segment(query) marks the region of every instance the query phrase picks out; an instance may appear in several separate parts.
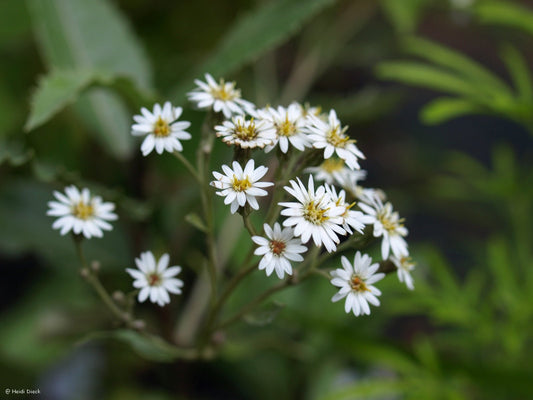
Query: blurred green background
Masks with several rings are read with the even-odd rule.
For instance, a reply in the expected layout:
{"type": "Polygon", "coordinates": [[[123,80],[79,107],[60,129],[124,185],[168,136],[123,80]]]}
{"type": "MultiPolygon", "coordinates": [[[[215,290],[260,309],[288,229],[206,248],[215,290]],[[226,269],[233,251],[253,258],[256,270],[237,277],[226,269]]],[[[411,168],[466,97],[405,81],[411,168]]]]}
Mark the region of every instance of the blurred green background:
{"type": "MultiPolygon", "coordinates": [[[[522,399],[533,398],[533,320],[533,6],[530,1],[490,0],[238,0],[234,1],[94,0],[5,0],[0,3],[0,197],[0,394],[7,388],[39,389],[43,399],[522,399]],[[53,191],[71,183],[86,186],[118,205],[119,221],[112,232],[87,244],[88,258],[101,261],[103,281],[107,288],[128,291],[132,281],[123,271],[142,250],[168,251],[173,261],[182,265],[186,291],[165,308],[140,305],[137,310],[155,332],[169,340],[198,272],[201,256],[200,233],[184,221],[185,215],[198,208],[197,191],[186,171],[171,155],[141,157],[137,142],[129,133],[131,118],[141,107],[168,100],[185,108],[184,117],[199,131],[204,115],[185,102],[185,94],[205,72],[236,81],[245,98],[259,104],[286,105],[294,100],[335,109],[367,158],[362,167],[369,171],[366,186],[383,188],[408,224],[410,251],[417,263],[414,292],[410,292],[391,275],[382,282],[382,305],[366,317],[355,318],[330,301],[334,288],[318,278],[284,292],[239,324],[220,334],[221,352],[213,361],[174,360],[162,349],[118,330],[87,285],[80,278],[72,242],[51,230],[51,219],[44,214],[53,191]]],[[[238,222],[223,217],[228,210],[217,203],[217,224],[229,269],[240,256],[233,248],[249,246],[238,222]]],[[[229,310],[245,303],[257,290],[273,283],[262,274],[254,274],[230,301],[229,310]]],[[[228,162],[232,155],[218,142],[214,165],[228,162]]],[[[185,143],[185,155],[193,158],[196,139],[185,143]]]]}

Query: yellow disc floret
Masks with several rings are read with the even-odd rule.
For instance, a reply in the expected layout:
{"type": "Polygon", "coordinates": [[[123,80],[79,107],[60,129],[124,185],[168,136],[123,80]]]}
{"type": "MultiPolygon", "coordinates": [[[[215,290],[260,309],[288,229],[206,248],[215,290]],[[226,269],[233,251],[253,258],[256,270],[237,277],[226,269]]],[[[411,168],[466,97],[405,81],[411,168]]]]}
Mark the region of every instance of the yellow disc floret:
{"type": "Polygon", "coordinates": [[[159,116],[157,121],[155,123],[153,132],[155,136],[160,137],[168,137],[171,131],[169,124],[159,116]]]}
{"type": "Polygon", "coordinates": [[[252,184],[247,176],[243,179],[238,179],[234,174],[233,176],[233,180],[232,185],[233,189],[237,192],[241,192],[245,191],[251,187],[252,187],[252,184]]]}
{"type": "Polygon", "coordinates": [[[80,201],[73,207],[72,214],[77,218],[84,220],[86,220],[93,216],[94,212],[94,208],[91,204],[87,204],[82,201],[80,201]]]}
{"type": "Polygon", "coordinates": [[[321,225],[330,218],[326,215],[326,213],[330,208],[322,208],[317,205],[314,200],[308,203],[304,207],[303,213],[303,217],[308,221],[316,225],[321,225]]]}
{"type": "Polygon", "coordinates": [[[341,131],[338,125],[328,131],[326,135],[326,139],[328,143],[334,146],[334,147],[343,148],[348,144],[355,143],[355,140],[351,139],[344,134],[348,127],[344,127],[341,131]]]}
{"type": "Polygon", "coordinates": [[[358,276],[357,275],[353,275],[349,283],[352,290],[360,292],[369,291],[369,290],[364,281],[358,276]]]}

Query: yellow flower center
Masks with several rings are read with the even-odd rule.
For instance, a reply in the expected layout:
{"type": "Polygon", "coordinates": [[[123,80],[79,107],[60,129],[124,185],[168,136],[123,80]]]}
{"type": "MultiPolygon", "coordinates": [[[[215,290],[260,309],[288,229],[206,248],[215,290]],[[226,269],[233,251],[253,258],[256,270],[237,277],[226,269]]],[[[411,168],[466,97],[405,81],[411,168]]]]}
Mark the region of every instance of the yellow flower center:
{"type": "Polygon", "coordinates": [[[286,245],[285,243],[281,241],[271,240],[269,244],[269,246],[273,254],[280,256],[284,251],[286,247],[286,245]]]}
{"type": "Polygon", "coordinates": [[[230,83],[228,86],[222,78],[219,83],[219,86],[215,88],[211,88],[211,95],[215,98],[224,101],[230,101],[240,97],[240,91],[235,89],[235,82],[230,83]]]}
{"type": "Polygon", "coordinates": [[[91,204],[87,204],[82,201],[80,201],[73,207],[72,214],[76,217],[80,219],[85,220],[89,219],[94,213],[94,209],[92,205],[91,204]]]}
{"type": "Polygon", "coordinates": [[[303,212],[303,217],[308,221],[316,225],[321,225],[330,218],[326,215],[325,215],[329,208],[324,208],[326,209],[321,208],[316,205],[314,200],[305,205],[303,212]]]}
{"type": "Polygon", "coordinates": [[[239,122],[235,128],[234,133],[236,137],[244,141],[248,141],[252,140],[256,138],[258,134],[258,132],[256,129],[255,123],[252,119],[248,125],[244,125],[239,122]]]}
{"type": "Polygon", "coordinates": [[[357,275],[353,275],[349,283],[352,290],[360,292],[369,291],[369,290],[364,281],[358,276],[357,275]]]}
{"type": "Polygon", "coordinates": [[[157,121],[155,123],[153,132],[155,136],[160,137],[168,137],[171,131],[169,124],[159,116],[157,121]]]}
{"type": "Polygon", "coordinates": [[[400,227],[402,227],[404,219],[399,219],[398,221],[394,221],[390,219],[388,214],[386,213],[379,213],[378,215],[378,219],[382,224],[385,230],[386,230],[390,233],[393,232],[400,227]]]}
{"type": "Polygon", "coordinates": [[[341,131],[339,126],[336,126],[327,132],[326,137],[327,142],[334,146],[334,147],[343,148],[350,143],[355,143],[355,140],[351,139],[344,134],[348,127],[344,127],[341,131]]]}
{"type": "Polygon", "coordinates": [[[238,179],[234,174],[233,176],[233,180],[232,185],[233,189],[237,192],[242,192],[252,187],[252,185],[247,175],[244,179],[238,179]]]}
{"type": "Polygon", "coordinates": [[[149,286],[158,286],[161,284],[162,280],[160,275],[156,273],[152,273],[147,276],[147,279],[149,286]]]}
{"type": "Polygon", "coordinates": [[[321,168],[325,171],[331,174],[332,173],[337,171],[341,171],[344,167],[345,163],[342,159],[330,158],[328,159],[327,159],[321,164],[321,168]]]}
{"type": "Polygon", "coordinates": [[[280,124],[277,124],[277,132],[279,136],[282,136],[289,137],[295,134],[296,132],[296,127],[293,123],[288,120],[288,116],[286,116],[286,118],[284,122],[280,124]]]}

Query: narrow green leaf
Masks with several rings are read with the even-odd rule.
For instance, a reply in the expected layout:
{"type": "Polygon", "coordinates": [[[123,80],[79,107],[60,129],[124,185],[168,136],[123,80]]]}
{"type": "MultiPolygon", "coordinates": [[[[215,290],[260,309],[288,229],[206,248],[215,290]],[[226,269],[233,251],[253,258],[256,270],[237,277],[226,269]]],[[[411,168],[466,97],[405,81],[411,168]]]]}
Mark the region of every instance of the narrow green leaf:
{"type": "MultiPolygon", "coordinates": [[[[126,21],[114,7],[106,0],[26,0],[35,36],[44,59],[51,69],[90,70],[104,71],[112,75],[121,75],[131,78],[140,88],[149,89],[151,85],[151,74],[149,66],[142,50],[126,21]]],[[[129,134],[129,126],[130,115],[118,99],[108,92],[99,91],[90,94],[76,108],[91,127],[96,136],[111,153],[120,158],[128,157],[133,152],[133,141],[129,134]]]]}
{"type": "Polygon", "coordinates": [[[532,9],[507,0],[503,1],[486,1],[481,2],[475,7],[474,12],[482,23],[498,25],[505,25],[523,30],[528,33],[533,35],[533,13],[532,9]]]}
{"type": "Polygon", "coordinates": [[[420,113],[420,118],[425,124],[434,125],[442,123],[454,118],[469,114],[482,112],[481,108],[475,104],[467,100],[456,98],[448,98],[442,97],[434,100],[424,106],[420,113]]]}
{"type": "MultiPolygon", "coordinates": [[[[244,65],[253,61],[263,54],[281,43],[297,32],[306,22],[325,8],[333,4],[336,0],[275,0],[261,3],[257,8],[241,16],[228,31],[212,54],[199,70],[194,71],[195,76],[201,75],[206,72],[210,73],[216,78],[229,74],[244,65]]],[[[173,97],[182,98],[186,90],[190,89],[192,77],[187,77],[177,88],[173,97]]]]}
{"type": "Polygon", "coordinates": [[[443,91],[449,93],[462,95],[474,98],[481,98],[482,94],[472,83],[452,73],[436,67],[422,63],[409,61],[393,61],[381,63],[376,70],[377,75],[382,79],[393,80],[422,87],[443,91]]]}
{"type": "Polygon", "coordinates": [[[511,97],[511,91],[507,84],[498,77],[481,65],[464,55],[456,51],[425,39],[414,37],[410,37],[404,40],[404,46],[407,52],[413,55],[418,56],[446,68],[456,71],[464,78],[475,82],[479,82],[479,91],[489,91],[493,93],[505,94],[511,97]]]}
{"type": "Polygon", "coordinates": [[[429,2],[428,0],[405,0],[401,1],[395,0],[381,0],[380,2],[381,6],[385,13],[392,22],[397,31],[404,33],[414,31],[417,26],[424,8],[429,2]]]}
{"type": "Polygon", "coordinates": [[[523,57],[517,49],[510,45],[506,45],[501,52],[501,56],[506,65],[516,90],[520,98],[527,101],[533,101],[533,82],[529,71],[530,69],[523,57]]]}
{"type": "Polygon", "coordinates": [[[202,220],[197,214],[193,213],[190,213],[185,216],[185,221],[186,221],[198,229],[203,232],[207,232],[207,228],[205,224],[202,220]]]}

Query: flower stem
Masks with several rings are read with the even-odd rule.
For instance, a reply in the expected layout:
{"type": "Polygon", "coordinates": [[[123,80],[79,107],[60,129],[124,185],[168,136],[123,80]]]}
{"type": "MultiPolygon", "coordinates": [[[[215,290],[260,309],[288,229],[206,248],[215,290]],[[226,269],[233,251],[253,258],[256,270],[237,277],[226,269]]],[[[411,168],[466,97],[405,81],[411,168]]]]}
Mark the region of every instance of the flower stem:
{"type": "Polygon", "coordinates": [[[132,315],[122,310],[117,306],[103,286],[94,271],[89,268],[82,249],[82,238],[78,237],[74,237],[74,241],[78,257],[82,266],[82,275],[87,282],[91,285],[102,301],[107,307],[116,317],[130,327],[133,320],[132,315]]]}
{"type": "Polygon", "coordinates": [[[172,153],[176,158],[180,160],[197,182],[201,183],[201,180],[196,170],[193,166],[185,157],[181,152],[176,151],[172,153]]]}

